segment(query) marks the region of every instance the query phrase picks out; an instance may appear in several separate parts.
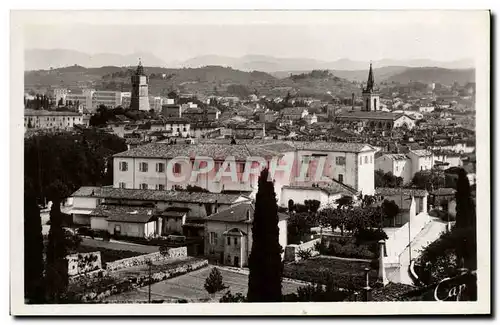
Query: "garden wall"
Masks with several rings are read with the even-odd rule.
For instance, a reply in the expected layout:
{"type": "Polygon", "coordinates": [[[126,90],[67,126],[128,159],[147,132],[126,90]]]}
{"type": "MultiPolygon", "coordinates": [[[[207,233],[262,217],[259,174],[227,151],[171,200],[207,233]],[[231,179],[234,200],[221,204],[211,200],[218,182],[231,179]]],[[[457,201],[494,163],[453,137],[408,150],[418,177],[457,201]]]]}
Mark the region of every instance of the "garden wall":
{"type": "Polygon", "coordinates": [[[312,256],[319,254],[316,252],[314,248],[315,244],[320,242],[322,238],[318,238],[316,239],[315,239],[299,245],[296,244],[288,245],[285,248],[284,260],[287,262],[293,262],[298,260],[298,252],[302,250],[311,250],[312,256]]]}
{"type": "Polygon", "coordinates": [[[159,252],[152,253],[124,259],[118,260],[111,262],[107,263],[106,267],[107,271],[112,271],[124,268],[135,266],[143,265],[150,261],[154,262],[168,259],[172,259],[184,257],[187,257],[187,246],[175,248],[170,248],[167,255],[165,257],[159,252]]]}
{"type": "MultiPolygon", "coordinates": [[[[122,279],[115,283],[108,284],[101,287],[95,285],[91,288],[86,289],[85,292],[75,295],[74,300],[82,302],[90,302],[92,301],[97,302],[112,295],[118,294],[148,285],[149,283],[149,275],[142,275],[131,279],[122,279]]],[[[175,268],[153,273],[151,276],[151,283],[156,283],[167,279],[185,274],[189,272],[203,268],[208,266],[208,260],[199,260],[192,262],[191,261],[186,264],[178,266],[175,268]]]]}

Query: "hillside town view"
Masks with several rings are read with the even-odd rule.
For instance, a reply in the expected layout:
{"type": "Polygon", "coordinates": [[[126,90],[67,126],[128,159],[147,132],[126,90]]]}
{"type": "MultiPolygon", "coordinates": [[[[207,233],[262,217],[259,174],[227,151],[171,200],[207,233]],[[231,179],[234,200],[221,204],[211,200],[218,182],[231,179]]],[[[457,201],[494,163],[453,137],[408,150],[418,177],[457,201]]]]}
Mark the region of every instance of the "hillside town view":
{"type": "Polygon", "coordinates": [[[87,65],[74,54],[74,64],[41,67],[41,57],[57,56],[57,50],[26,50],[24,78],[24,290],[26,304],[137,303],[164,303],[331,302],[476,300],[477,249],[476,244],[476,84],[474,67],[417,66],[388,66],[378,61],[366,62],[358,69],[327,68],[294,70],[262,71],[243,69],[242,58],[237,65],[211,64],[209,58],[199,58],[200,66],[164,67],[135,56],[134,64],[87,65]]]}

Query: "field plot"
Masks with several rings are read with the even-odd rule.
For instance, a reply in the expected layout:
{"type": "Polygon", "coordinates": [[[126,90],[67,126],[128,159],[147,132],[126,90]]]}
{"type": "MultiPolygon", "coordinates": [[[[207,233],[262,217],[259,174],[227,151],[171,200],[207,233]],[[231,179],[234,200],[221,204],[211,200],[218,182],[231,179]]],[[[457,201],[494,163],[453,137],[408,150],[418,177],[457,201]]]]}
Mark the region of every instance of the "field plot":
{"type": "MultiPolygon", "coordinates": [[[[208,267],[154,284],[151,287],[151,300],[184,299],[190,301],[198,301],[209,300],[210,296],[206,291],[204,287],[205,280],[208,276],[212,267],[208,267]]],[[[246,295],[248,284],[248,275],[235,272],[223,269],[219,269],[223,277],[223,281],[229,288],[220,293],[216,298],[220,296],[229,289],[233,294],[240,293],[246,295]]],[[[142,287],[142,288],[117,295],[111,296],[105,300],[110,302],[115,301],[121,302],[126,301],[147,301],[148,297],[148,287],[142,287]]],[[[293,282],[287,281],[283,281],[283,293],[286,294],[296,292],[297,288],[303,285],[293,282]]]]}

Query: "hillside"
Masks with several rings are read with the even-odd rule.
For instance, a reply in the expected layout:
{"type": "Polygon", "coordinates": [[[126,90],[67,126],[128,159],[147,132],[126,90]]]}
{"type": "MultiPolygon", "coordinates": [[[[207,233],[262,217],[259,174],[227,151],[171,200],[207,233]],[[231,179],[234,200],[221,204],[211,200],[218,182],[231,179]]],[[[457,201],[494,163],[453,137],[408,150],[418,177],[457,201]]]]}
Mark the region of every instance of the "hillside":
{"type": "MultiPolygon", "coordinates": [[[[333,75],[350,81],[362,82],[366,82],[368,74],[368,69],[363,69],[359,70],[329,70],[333,75]]],[[[374,73],[376,81],[384,81],[389,78],[409,68],[408,67],[400,66],[387,66],[389,67],[375,68],[374,73]]],[[[270,74],[278,78],[286,78],[290,76],[290,74],[298,74],[310,72],[311,70],[306,71],[277,71],[270,74]]]]}
{"type": "Polygon", "coordinates": [[[456,82],[463,85],[469,82],[475,82],[475,69],[448,69],[433,67],[424,67],[422,68],[409,68],[388,78],[386,81],[392,84],[392,82],[405,84],[411,81],[415,82],[415,81],[427,83],[433,82],[448,85],[450,85],[456,82]]]}
{"type": "MultiPolygon", "coordinates": [[[[247,72],[219,66],[208,66],[200,68],[169,69],[158,67],[146,67],[145,71],[149,76],[150,95],[167,95],[170,91],[175,89],[185,93],[217,94],[224,95],[238,95],[242,96],[256,92],[263,95],[285,96],[287,92],[298,93],[304,96],[323,97],[328,91],[335,95],[348,96],[353,92],[358,93],[360,88],[349,81],[330,74],[321,76],[305,74],[301,77],[295,76],[291,78],[278,79],[268,73],[256,71],[247,72]]],[[[121,67],[109,66],[98,68],[86,68],[79,66],[72,66],[63,68],[49,70],[29,71],[25,72],[25,89],[38,89],[50,87],[67,87],[71,88],[92,87],[99,89],[130,91],[130,76],[134,71],[135,67],[121,67]]]]}

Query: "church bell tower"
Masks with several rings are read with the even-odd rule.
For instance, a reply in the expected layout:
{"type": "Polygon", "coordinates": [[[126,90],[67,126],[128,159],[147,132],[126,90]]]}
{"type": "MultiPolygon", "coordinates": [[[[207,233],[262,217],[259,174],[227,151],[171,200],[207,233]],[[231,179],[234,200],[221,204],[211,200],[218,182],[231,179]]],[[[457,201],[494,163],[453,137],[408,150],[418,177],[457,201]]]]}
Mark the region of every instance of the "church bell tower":
{"type": "Polygon", "coordinates": [[[148,111],[150,110],[148,90],[148,77],[144,74],[144,69],[140,60],[135,74],[131,76],[131,80],[132,88],[131,96],[130,109],[137,110],[148,111]]]}
{"type": "Polygon", "coordinates": [[[380,100],[378,91],[375,87],[374,77],[372,68],[372,64],[370,62],[370,66],[367,84],[366,88],[363,88],[362,92],[363,102],[362,111],[380,111],[380,100]]]}

